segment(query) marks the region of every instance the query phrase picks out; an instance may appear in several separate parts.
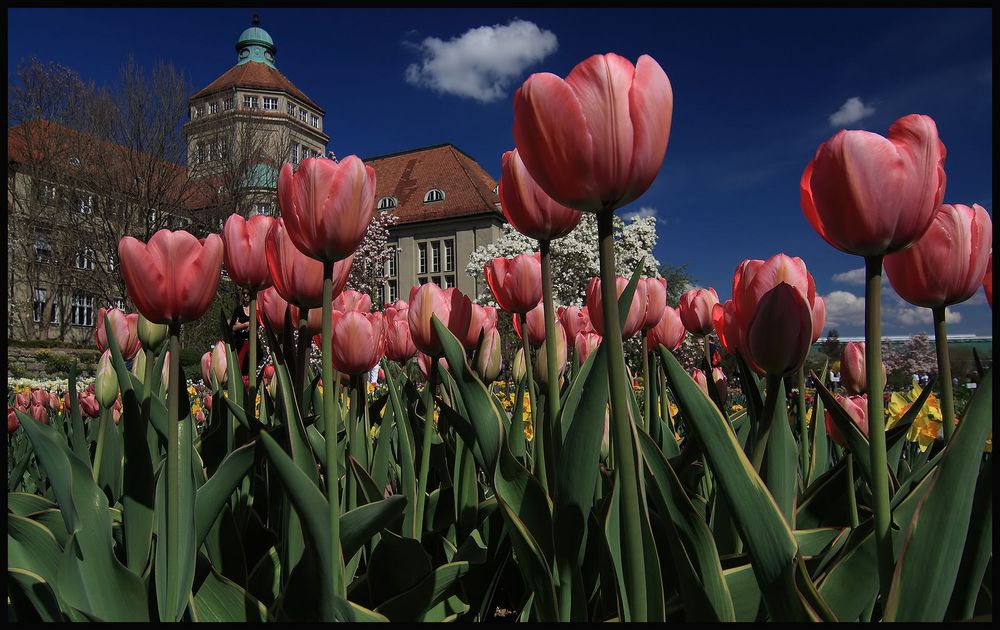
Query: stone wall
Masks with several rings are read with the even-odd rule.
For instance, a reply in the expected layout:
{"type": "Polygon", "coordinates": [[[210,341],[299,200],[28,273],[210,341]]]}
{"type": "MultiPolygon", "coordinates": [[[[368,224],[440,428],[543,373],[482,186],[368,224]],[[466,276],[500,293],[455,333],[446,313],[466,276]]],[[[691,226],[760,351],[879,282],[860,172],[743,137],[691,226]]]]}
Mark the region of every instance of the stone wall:
{"type": "Polygon", "coordinates": [[[78,375],[92,375],[96,369],[96,363],[100,356],[95,349],[8,347],[7,354],[8,377],[20,378],[67,377],[69,367],[75,360],[78,375]]]}

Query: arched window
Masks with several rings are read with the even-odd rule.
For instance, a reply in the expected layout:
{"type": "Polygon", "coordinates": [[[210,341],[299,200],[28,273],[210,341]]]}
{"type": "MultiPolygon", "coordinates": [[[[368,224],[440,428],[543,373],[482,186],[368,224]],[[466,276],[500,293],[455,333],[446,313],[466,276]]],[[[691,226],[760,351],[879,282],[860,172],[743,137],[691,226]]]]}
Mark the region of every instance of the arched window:
{"type": "Polygon", "coordinates": [[[436,188],[432,188],[425,194],[424,199],[424,203],[429,203],[443,200],[445,197],[445,193],[440,189],[436,188]]]}
{"type": "Polygon", "coordinates": [[[385,196],[378,200],[377,209],[382,210],[388,210],[397,207],[398,203],[394,197],[390,196],[385,196]]]}
{"type": "Polygon", "coordinates": [[[498,195],[498,191],[499,187],[497,184],[492,190],[493,193],[498,195]]]}

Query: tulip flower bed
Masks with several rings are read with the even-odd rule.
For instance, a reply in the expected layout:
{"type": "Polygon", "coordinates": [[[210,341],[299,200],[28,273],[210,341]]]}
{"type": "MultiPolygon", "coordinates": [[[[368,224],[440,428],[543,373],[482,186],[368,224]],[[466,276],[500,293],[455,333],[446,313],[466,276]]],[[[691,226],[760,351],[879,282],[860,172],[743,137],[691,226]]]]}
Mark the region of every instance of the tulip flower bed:
{"type": "Polygon", "coordinates": [[[991,615],[991,456],[991,369],[959,418],[955,418],[943,307],[969,298],[983,283],[991,301],[990,216],[979,208],[943,205],[945,150],[930,117],[906,115],[884,137],[864,131],[842,131],[820,147],[800,181],[804,215],[836,248],[866,258],[866,344],[844,350],[845,396],[814,375],[816,390],[807,402],[803,362],[822,329],[826,310],[804,261],[784,254],[740,263],[734,273],[731,299],[721,302],[715,289],[694,290],[668,308],[664,281],[615,267],[613,215],[652,184],[666,153],[673,101],[670,82],[653,58],[630,61],[613,54],[587,58],[565,78],[533,74],[514,95],[514,151],[505,154],[498,196],[513,227],[538,242],[538,253],[490,261],[484,272],[498,308],[480,306],[456,289],[424,284],[377,313],[369,297],[344,287],[374,208],[375,173],[359,159],[304,159],[296,172],[286,163],[277,181],[281,218],[231,216],[219,237],[161,230],[146,243],[125,236],[119,245],[120,267],[138,314],[100,313],[96,343],[103,354],[93,386],[81,391],[71,374],[65,398],[13,391],[8,410],[8,606],[11,619],[58,621],[657,621],[960,620],[991,615]],[[883,264],[901,297],[934,310],[941,379],[884,404],[878,304],[883,264]],[[180,364],[180,327],[206,314],[223,267],[252,297],[249,343],[237,346],[224,325],[220,341],[202,358],[202,383],[192,387],[180,364]],[[573,230],[584,211],[597,215],[601,275],[589,281],[584,307],[554,305],[549,244],[573,230]],[[688,333],[705,346],[702,368],[689,375],[674,355],[688,333]],[[497,318],[512,317],[522,345],[516,356],[502,356],[497,318]],[[626,368],[623,340],[637,335],[646,351],[634,375],[626,368]],[[727,375],[709,340],[713,335],[738,368],[727,375]],[[504,364],[513,366],[513,381],[498,381],[504,364]],[[368,374],[379,365],[379,386],[369,387],[368,374]],[[797,384],[795,397],[786,396],[786,378],[797,384]]]}

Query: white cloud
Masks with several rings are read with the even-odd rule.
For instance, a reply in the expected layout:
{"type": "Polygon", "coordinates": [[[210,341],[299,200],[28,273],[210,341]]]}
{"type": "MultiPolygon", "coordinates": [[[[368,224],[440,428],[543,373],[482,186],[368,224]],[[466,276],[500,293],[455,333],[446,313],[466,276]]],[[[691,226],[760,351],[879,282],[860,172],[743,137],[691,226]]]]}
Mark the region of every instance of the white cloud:
{"type": "Polygon", "coordinates": [[[473,28],[447,41],[434,37],[427,37],[415,47],[423,54],[421,61],[408,66],[405,72],[406,81],[411,84],[430,88],[439,92],[473,99],[485,103],[492,102],[505,97],[511,82],[522,74],[526,68],[540,61],[556,50],[558,46],[556,35],[529,21],[515,19],[506,25],[498,24],[473,28]]]}
{"type": "MultiPolygon", "coordinates": [[[[864,286],[866,282],[865,268],[863,267],[836,274],[831,277],[834,282],[852,285],[864,286]]],[[[883,270],[882,279],[883,286],[889,285],[887,276],[883,270]]]]}
{"type": "Polygon", "coordinates": [[[831,126],[836,128],[855,123],[874,114],[876,110],[872,106],[864,104],[859,97],[853,97],[846,100],[839,110],[830,115],[828,119],[831,126]]]}
{"type": "Polygon", "coordinates": [[[843,326],[864,326],[864,299],[850,292],[837,290],[830,293],[824,297],[826,309],[826,317],[824,327],[828,329],[843,326]]]}
{"type": "MultiPolygon", "coordinates": [[[[834,328],[840,326],[865,326],[865,301],[863,297],[846,291],[836,290],[823,297],[826,304],[826,319],[824,328],[834,328]]],[[[893,291],[884,291],[881,309],[881,318],[883,326],[905,327],[926,326],[933,326],[932,309],[913,306],[907,303],[893,291]]],[[[962,314],[951,309],[946,309],[946,323],[958,323],[962,321],[962,314]]]]}
{"type": "Polygon", "coordinates": [[[656,223],[665,223],[665,219],[659,218],[657,208],[649,206],[642,206],[638,210],[622,213],[622,218],[626,220],[634,220],[640,218],[645,218],[652,217],[656,223]]]}

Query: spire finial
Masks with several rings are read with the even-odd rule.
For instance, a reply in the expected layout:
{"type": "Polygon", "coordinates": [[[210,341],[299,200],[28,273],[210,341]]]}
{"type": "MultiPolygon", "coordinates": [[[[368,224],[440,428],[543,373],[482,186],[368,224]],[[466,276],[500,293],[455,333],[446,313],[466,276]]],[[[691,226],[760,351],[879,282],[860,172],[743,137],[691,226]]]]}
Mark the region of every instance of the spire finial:
{"type": "Polygon", "coordinates": [[[256,27],[260,25],[260,19],[259,14],[253,14],[252,19],[252,26],[256,27]]]}

